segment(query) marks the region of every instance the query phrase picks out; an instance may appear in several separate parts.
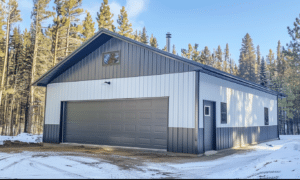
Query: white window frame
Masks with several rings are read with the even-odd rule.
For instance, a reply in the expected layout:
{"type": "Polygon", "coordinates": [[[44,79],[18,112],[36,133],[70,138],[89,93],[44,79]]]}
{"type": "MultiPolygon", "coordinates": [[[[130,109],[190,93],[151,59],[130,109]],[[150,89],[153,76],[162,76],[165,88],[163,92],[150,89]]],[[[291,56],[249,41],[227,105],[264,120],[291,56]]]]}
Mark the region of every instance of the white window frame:
{"type": "Polygon", "coordinates": [[[211,106],[205,106],[204,107],[204,116],[209,116],[210,116],[211,108],[211,106]],[[209,111],[209,113],[210,114],[206,115],[205,108],[208,107],[209,111]]]}

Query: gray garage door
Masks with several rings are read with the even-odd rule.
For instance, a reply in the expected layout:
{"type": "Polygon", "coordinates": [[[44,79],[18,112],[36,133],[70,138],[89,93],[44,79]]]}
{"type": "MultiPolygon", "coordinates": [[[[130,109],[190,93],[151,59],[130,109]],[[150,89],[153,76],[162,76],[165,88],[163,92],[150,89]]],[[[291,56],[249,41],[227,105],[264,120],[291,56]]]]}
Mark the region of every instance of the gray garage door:
{"type": "Polygon", "coordinates": [[[133,99],[123,100],[99,101],[67,102],[65,106],[66,114],[63,126],[63,142],[75,143],[96,144],[107,145],[126,146],[161,149],[167,149],[167,135],[168,113],[168,98],[159,98],[155,99],[133,99]]]}

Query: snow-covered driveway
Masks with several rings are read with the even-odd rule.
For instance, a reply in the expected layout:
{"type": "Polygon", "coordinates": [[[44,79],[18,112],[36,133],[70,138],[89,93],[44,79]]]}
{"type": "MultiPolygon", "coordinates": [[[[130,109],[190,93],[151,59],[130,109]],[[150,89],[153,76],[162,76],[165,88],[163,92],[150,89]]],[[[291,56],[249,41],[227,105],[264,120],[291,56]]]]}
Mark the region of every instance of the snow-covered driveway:
{"type": "Polygon", "coordinates": [[[66,152],[52,151],[25,151],[17,153],[13,152],[8,153],[0,150],[0,178],[169,178],[248,178],[300,178],[300,136],[281,136],[281,140],[272,141],[253,146],[247,147],[254,150],[240,154],[236,154],[208,161],[202,161],[200,156],[198,162],[191,162],[187,160],[186,162],[155,162],[150,160],[140,160],[139,157],[111,155],[103,154],[95,156],[86,156],[84,152],[73,154],[66,152]],[[120,165],[121,159],[125,164],[120,165]]]}

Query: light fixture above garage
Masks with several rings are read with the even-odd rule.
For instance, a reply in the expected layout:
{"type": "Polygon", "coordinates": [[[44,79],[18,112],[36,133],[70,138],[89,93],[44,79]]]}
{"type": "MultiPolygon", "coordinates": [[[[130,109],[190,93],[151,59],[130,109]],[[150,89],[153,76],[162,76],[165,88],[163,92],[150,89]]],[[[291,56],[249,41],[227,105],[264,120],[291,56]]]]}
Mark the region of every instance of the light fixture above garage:
{"type": "Polygon", "coordinates": [[[104,82],[109,85],[112,83],[109,81],[104,82]]]}

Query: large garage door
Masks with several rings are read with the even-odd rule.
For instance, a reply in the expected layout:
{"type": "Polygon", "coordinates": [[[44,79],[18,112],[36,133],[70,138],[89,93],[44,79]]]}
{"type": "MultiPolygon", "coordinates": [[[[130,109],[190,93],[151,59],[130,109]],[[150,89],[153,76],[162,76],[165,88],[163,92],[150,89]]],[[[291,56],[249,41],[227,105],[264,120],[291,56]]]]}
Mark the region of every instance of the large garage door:
{"type": "Polygon", "coordinates": [[[135,99],[121,100],[99,101],[66,102],[65,107],[65,116],[63,126],[63,142],[75,143],[96,144],[107,145],[126,146],[161,149],[167,149],[167,136],[168,114],[168,98],[159,98],[155,99],[135,99]]]}

